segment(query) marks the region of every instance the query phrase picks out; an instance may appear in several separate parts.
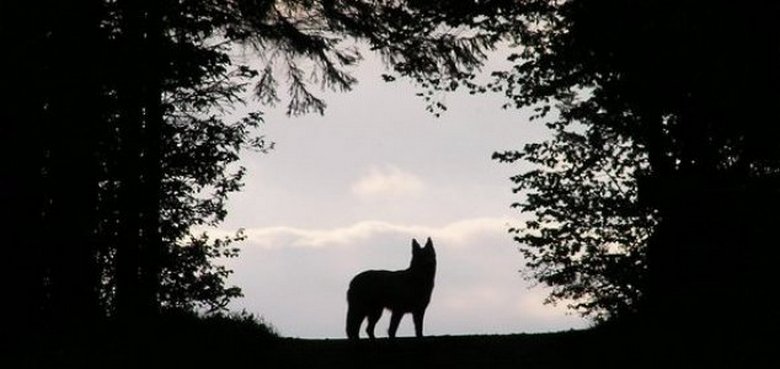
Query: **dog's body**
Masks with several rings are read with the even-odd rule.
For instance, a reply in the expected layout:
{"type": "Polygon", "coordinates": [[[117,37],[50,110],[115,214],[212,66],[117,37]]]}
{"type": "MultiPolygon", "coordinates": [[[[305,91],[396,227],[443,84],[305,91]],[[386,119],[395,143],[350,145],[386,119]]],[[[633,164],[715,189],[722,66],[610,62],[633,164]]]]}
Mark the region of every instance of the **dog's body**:
{"type": "Polygon", "coordinates": [[[433,290],[436,267],[436,257],[431,239],[429,237],[424,248],[420,246],[415,239],[412,244],[412,260],[409,269],[399,271],[371,270],[360,273],[352,279],[347,295],[348,306],[346,330],[349,339],[358,339],[360,327],[364,319],[368,317],[367,333],[370,338],[374,338],[374,328],[385,307],[392,312],[391,320],[388,332],[389,337],[393,338],[403,315],[411,312],[413,316],[416,336],[420,338],[423,334],[423,318],[433,290]]]}

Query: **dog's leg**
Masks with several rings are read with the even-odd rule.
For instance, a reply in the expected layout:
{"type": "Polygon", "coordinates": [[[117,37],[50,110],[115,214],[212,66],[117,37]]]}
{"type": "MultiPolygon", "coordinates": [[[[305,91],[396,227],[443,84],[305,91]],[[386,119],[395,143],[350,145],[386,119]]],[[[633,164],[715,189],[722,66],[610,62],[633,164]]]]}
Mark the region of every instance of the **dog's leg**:
{"type": "Polygon", "coordinates": [[[388,331],[388,336],[391,338],[395,338],[397,330],[404,313],[400,312],[393,311],[391,317],[390,323],[388,331]]]}
{"type": "Polygon", "coordinates": [[[379,306],[379,308],[369,312],[368,317],[368,323],[366,328],[366,332],[371,339],[375,339],[374,330],[375,326],[380,317],[381,317],[383,308],[379,306]]]}
{"type": "Polygon", "coordinates": [[[425,309],[420,309],[420,310],[413,312],[413,317],[416,337],[422,337],[423,335],[423,323],[425,311],[425,309]]]}

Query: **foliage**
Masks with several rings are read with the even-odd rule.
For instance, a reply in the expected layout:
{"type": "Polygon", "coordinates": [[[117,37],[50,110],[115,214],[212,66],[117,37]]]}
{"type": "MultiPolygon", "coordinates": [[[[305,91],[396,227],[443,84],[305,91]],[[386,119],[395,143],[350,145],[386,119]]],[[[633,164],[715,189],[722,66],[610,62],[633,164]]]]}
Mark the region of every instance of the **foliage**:
{"type": "Polygon", "coordinates": [[[193,308],[200,305],[213,309],[223,308],[230,299],[241,294],[238,288],[225,286],[224,281],[230,271],[212,264],[215,258],[237,256],[237,250],[230,245],[242,236],[211,240],[205,235],[197,236],[190,234],[192,227],[215,226],[226,216],[224,204],[229,193],[240,189],[244,168],[229,171],[242,148],[249,148],[263,152],[273,147],[264,138],[253,134],[262,122],[262,113],[252,112],[230,123],[224,118],[233,106],[243,104],[247,88],[253,83],[252,93],[261,104],[272,107],[285,99],[279,91],[287,87],[286,114],[323,113],[327,104],[312,91],[312,86],[346,92],[358,81],[348,73],[348,68],[362,59],[354,44],[364,42],[382,54],[386,61],[403,75],[453,75],[478,66],[492,42],[481,35],[459,36],[433,25],[445,22],[439,11],[417,9],[407,4],[378,1],[311,2],[283,1],[235,1],[231,2],[187,4],[181,9],[170,4],[166,17],[172,37],[167,41],[170,70],[163,74],[168,78],[163,92],[166,122],[163,128],[162,186],[165,196],[161,204],[161,224],[166,253],[163,273],[161,297],[164,305],[193,308]],[[235,53],[240,49],[260,57],[260,64],[239,64],[235,53]]]}
{"type": "Polygon", "coordinates": [[[569,301],[570,307],[599,321],[622,317],[636,312],[645,291],[647,274],[646,245],[656,220],[652,209],[639,203],[637,179],[650,171],[646,154],[637,140],[620,128],[626,123],[623,117],[604,114],[603,90],[591,74],[571,65],[569,58],[579,50],[565,43],[571,37],[570,20],[562,16],[571,2],[527,1],[527,11],[518,14],[507,27],[509,37],[521,45],[520,52],[509,56],[517,65],[510,71],[494,72],[495,82],[487,86],[495,91],[503,91],[516,108],[533,108],[532,120],[543,119],[553,136],[545,142],[528,144],[521,150],[494,154],[494,159],[505,162],[523,161],[532,165],[533,169],[513,177],[516,192],[522,192],[522,200],[511,206],[533,216],[521,227],[511,229],[526,259],[527,275],[553,288],[546,302],[569,301]]]}
{"type": "Polygon", "coordinates": [[[230,245],[234,242],[241,242],[244,238],[240,233],[235,237],[228,237],[212,240],[204,233],[198,236],[192,236],[183,244],[170,247],[163,264],[162,285],[160,293],[161,304],[164,309],[180,309],[178,310],[216,312],[224,310],[232,299],[243,296],[239,287],[233,286],[226,286],[226,279],[233,272],[223,265],[214,263],[218,260],[238,257],[239,249],[230,245]]]}
{"type": "Polygon", "coordinates": [[[549,125],[554,132],[552,139],[543,142],[527,144],[522,151],[510,151],[494,154],[494,159],[511,163],[521,160],[530,164],[532,168],[511,178],[515,185],[514,192],[523,194],[522,200],[511,205],[532,217],[521,227],[511,229],[526,260],[527,276],[553,288],[546,302],[571,301],[570,307],[599,321],[625,316],[635,312],[641,300],[646,277],[646,242],[655,223],[652,211],[638,203],[636,177],[647,170],[646,159],[629,143],[621,141],[621,137],[593,128],[571,128],[573,121],[561,121],[549,125]]]}
{"type": "MultiPolygon", "coordinates": [[[[240,14],[231,11],[230,3],[186,2],[178,5],[171,2],[158,2],[160,14],[154,15],[151,5],[138,3],[136,11],[146,18],[161,17],[163,37],[156,51],[145,45],[138,46],[138,62],[147,65],[139,73],[145,77],[153,73],[159,76],[160,91],[153,93],[147,84],[127,93],[132,71],[122,59],[127,56],[121,49],[127,47],[129,7],[119,2],[108,6],[105,23],[111,36],[107,41],[107,56],[112,57],[116,67],[104,82],[114,103],[106,106],[109,128],[104,134],[98,154],[103,162],[104,173],[99,195],[101,212],[99,234],[101,241],[102,294],[105,308],[111,314],[116,313],[121,249],[129,214],[137,211],[127,207],[128,196],[141,202],[142,196],[128,191],[126,183],[134,177],[138,184],[158,186],[157,225],[159,229],[159,246],[149,243],[140,249],[160,247],[153,265],[148,260],[135,267],[141,273],[159,273],[155,294],[161,307],[223,309],[230,299],[242,295],[238,287],[225,285],[229,270],[213,263],[218,259],[237,256],[238,250],[230,244],[243,238],[239,235],[218,239],[193,234],[193,228],[216,227],[226,216],[225,204],[229,194],[240,189],[245,170],[236,164],[243,149],[266,152],[271,146],[258,131],[262,122],[262,113],[255,111],[235,115],[238,108],[244,108],[247,86],[257,73],[244,65],[236,64],[231,57],[229,45],[216,40],[224,34],[224,28],[239,21],[240,14]],[[140,122],[128,121],[129,113],[121,106],[131,99],[160,102],[161,122],[158,137],[153,137],[151,114],[139,114],[140,122]],[[130,166],[139,167],[137,160],[153,155],[155,145],[159,147],[159,183],[155,184],[148,167],[134,175],[128,173],[130,166]],[[134,125],[143,146],[128,158],[127,150],[132,146],[134,137],[129,135],[134,125]]],[[[147,229],[131,230],[130,234],[145,234],[151,232],[147,229]]],[[[142,210],[140,217],[150,217],[142,210]]],[[[142,244],[150,241],[139,239],[142,244]]]]}
{"type": "Polygon", "coordinates": [[[162,315],[161,324],[167,326],[162,331],[170,333],[172,339],[184,339],[194,341],[213,341],[218,338],[226,340],[224,345],[229,347],[230,341],[237,342],[248,342],[278,338],[279,334],[274,326],[262,318],[245,311],[235,312],[216,312],[205,314],[173,308],[164,310],[162,315]]]}
{"type": "Polygon", "coordinates": [[[242,235],[215,239],[199,232],[219,224],[226,215],[225,202],[230,193],[240,190],[244,171],[236,162],[243,150],[267,151],[273,147],[259,132],[263,107],[285,102],[288,114],[323,113],[326,105],[315,89],[348,90],[357,82],[348,69],[361,59],[356,45],[365,45],[380,53],[402,76],[447,75],[478,66],[492,40],[458,33],[455,28],[439,25],[455,15],[416,2],[360,1],[235,0],[219,1],[90,0],[75,4],[47,1],[3,5],[0,33],[9,41],[9,55],[32,55],[29,61],[7,57],[8,70],[19,71],[8,86],[14,92],[9,109],[3,109],[3,146],[11,157],[23,152],[28,160],[18,160],[1,176],[10,189],[1,199],[15,221],[9,225],[11,259],[19,261],[2,280],[23,280],[26,284],[13,290],[21,302],[10,316],[25,314],[23,322],[49,320],[66,326],[98,321],[107,315],[125,319],[149,319],[163,308],[220,310],[241,291],[225,282],[230,271],[214,263],[217,258],[236,257],[235,243],[242,235]],[[24,21],[18,29],[7,26],[17,18],[24,21]],[[262,105],[246,109],[252,96],[262,105]]]}
{"type": "Polygon", "coordinates": [[[273,106],[285,100],[279,90],[287,88],[286,106],[287,114],[323,113],[327,104],[312,91],[312,86],[339,91],[348,91],[357,82],[347,70],[362,58],[355,44],[366,43],[401,75],[419,79],[423,76],[454,76],[478,67],[495,40],[482,34],[460,35],[454,27],[437,27],[451,21],[455,15],[411,4],[376,1],[309,2],[281,1],[237,1],[219,3],[190,4],[184,9],[171,8],[172,14],[168,15],[172,33],[182,36],[169,39],[171,66],[169,88],[165,90],[166,123],[164,127],[163,182],[164,193],[169,194],[162,202],[162,232],[167,252],[162,291],[163,304],[182,307],[206,306],[210,309],[224,308],[229,299],[240,295],[240,289],[224,286],[224,279],[231,271],[212,265],[212,260],[219,257],[236,257],[237,250],[229,245],[242,236],[208,241],[207,235],[195,236],[190,234],[191,227],[214,226],[225,217],[224,202],[230,192],[239,190],[244,168],[229,172],[230,164],[236,161],[241,147],[264,151],[273,147],[262,137],[251,134],[262,122],[261,112],[251,112],[233,123],[226,122],[224,116],[231,106],[243,103],[244,92],[251,82],[253,95],[262,105],[273,106]],[[235,53],[240,49],[260,57],[260,64],[237,64],[235,53]]]}
{"type": "Polygon", "coordinates": [[[528,0],[491,28],[518,46],[511,70],[495,73],[496,80],[481,90],[503,91],[514,107],[534,110],[533,118],[545,120],[554,135],[548,142],[527,145],[522,151],[496,154],[496,159],[508,161],[524,160],[536,165],[533,170],[512,178],[526,197],[514,205],[534,218],[516,231],[534,277],[554,288],[551,299],[573,298],[584,312],[602,319],[641,307],[636,303],[650,295],[659,309],[686,309],[690,315],[724,301],[744,298],[724,298],[724,287],[737,296],[746,280],[767,280],[760,245],[744,240],[766,231],[742,221],[756,214],[766,214],[776,197],[770,190],[780,167],[780,151],[767,142],[780,136],[776,124],[765,124],[773,98],[777,76],[770,64],[779,58],[771,19],[778,14],[778,6],[757,2],[736,6],[733,2],[655,1],[528,0]],[[720,271],[740,264],[733,280],[720,271]]]}

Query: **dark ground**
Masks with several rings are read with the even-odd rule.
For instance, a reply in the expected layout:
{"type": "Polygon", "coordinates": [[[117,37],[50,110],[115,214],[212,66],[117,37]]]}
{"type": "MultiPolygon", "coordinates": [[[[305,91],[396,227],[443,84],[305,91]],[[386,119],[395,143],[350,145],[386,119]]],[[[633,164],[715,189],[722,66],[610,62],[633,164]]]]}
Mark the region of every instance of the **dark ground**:
{"type": "Polygon", "coordinates": [[[451,336],[427,337],[422,339],[410,338],[402,338],[394,340],[380,339],[373,342],[366,340],[358,342],[351,342],[343,340],[309,340],[287,339],[281,342],[273,354],[280,363],[285,363],[297,368],[571,368],[599,361],[604,354],[588,341],[593,334],[588,331],[573,331],[560,333],[481,336],[451,336]]]}
{"type": "Polygon", "coordinates": [[[604,343],[602,334],[591,331],[574,331],[557,333],[475,336],[439,336],[435,337],[364,340],[354,342],[343,339],[327,339],[323,340],[264,337],[247,331],[235,333],[226,330],[218,332],[181,332],[175,335],[158,334],[151,338],[108,338],[89,343],[75,339],[49,345],[42,350],[21,355],[13,366],[1,366],[11,368],[35,368],[40,367],[63,368],[190,368],[198,367],[217,368],[471,368],[555,368],[592,367],[594,363],[604,363],[605,358],[615,359],[615,346],[604,343]]]}
{"type": "Polygon", "coordinates": [[[351,341],[344,339],[314,340],[276,337],[267,327],[250,323],[223,320],[214,322],[186,322],[160,327],[134,335],[105,334],[101,337],[85,339],[46,339],[34,349],[21,350],[3,359],[14,358],[13,365],[0,364],[2,368],[290,368],[404,368],[454,369],[458,368],[493,369],[512,368],[533,369],[572,368],[729,368],[778,367],[765,360],[773,355],[759,355],[774,352],[773,338],[756,337],[752,340],[738,339],[733,341],[749,350],[733,350],[733,343],[721,344],[698,336],[694,339],[684,339],[675,331],[665,337],[651,336],[633,330],[600,328],[585,330],[535,334],[424,337],[351,341]],[[752,350],[756,343],[762,345],[762,350],[752,350]]]}

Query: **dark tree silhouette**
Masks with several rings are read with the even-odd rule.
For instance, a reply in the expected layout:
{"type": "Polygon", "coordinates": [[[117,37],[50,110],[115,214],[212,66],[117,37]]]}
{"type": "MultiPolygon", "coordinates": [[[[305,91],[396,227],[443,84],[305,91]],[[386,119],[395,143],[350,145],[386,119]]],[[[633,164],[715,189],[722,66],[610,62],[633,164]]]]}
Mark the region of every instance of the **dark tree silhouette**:
{"type": "Polygon", "coordinates": [[[462,35],[437,26],[446,20],[439,12],[413,4],[376,1],[164,1],[96,0],[70,4],[53,1],[38,1],[21,4],[2,2],[1,37],[8,42],[8,56],[2,63],[10,75],[6,87],[13,94],[4,100],[2,132],[3,156],[10,163],[2,170],[2,204],[7,241],[3,243],[10,266],[3,270],[2,279],[15,304],[4,304],[8,315],[23,330],[35,331],[31,325],[88,333],[91,323],[111,316],[130,323],[149,321],[164,308],[221,310],[241,290],[226,284],[227,269],[212,263],[216,257],[234,257],[238,252],[231,244],[242,236],[215,239],[194,230],[218,224],[225,216],[225,199],[240,188],[244,170],[233,165],[242,149],[268,150],[270,146],[256,130],[263,121],[260,110],[233,116],[244,106],[251,86],[260,102],[269,106],[286,100],[289,115],[324,111],[325,103],[313,93],[312,85],[346,92],[356,81],[346,70],[361,59],[355,44],[362,42],[380,53],[402,76],[451,75],[476,67],[494,40],[480,34],[462,35]],[[259,62],[249,66],[241,61],[246,56],[258,57],[259,62]],[[280,96],[281,87],[287,87],[288,97],[280,96]]]}
{"type": "MultiPolygon", "coordinates": [[[[12,324],[16,322],[32,322],[31,317],[36,314],[42,294],[42,263],[32,257],[40,252],[42,246],[40,210],[43,205],[41,196],[42,180],[39,171],[44,160],[41,140],[39,138],[40,126],[28,123],[40,120],[40,112],[35,108],[44,97],[39,90],[43,82],[39,72],[42,52],[41,47],[31,47],[26,50],[33,57],[26,61],[21,58],[2,58],[2,70],[17,72],[8,74],[7,85],[17,87],[15,92],[2,99],[0,134],[0,152],[4,169],[0,173],[0,211],[4,237],[3,246],[4,260],[14,262],[6,262],[0,273],[2,288],[8,296],[18,296],[16,304],[2,304],[1,314],[4,324],[13,335],[22,324],[12,324]],[[18,155],[24,155],[26,160],[14,160],[18,155]]],[[[10,54],[21,52],[26,46],[38,44],[44,32],[42,15],[35,17],[30,5],[3,2],[0,6],[0,37],[8,41],[6,50],[10,54]],[[21,19],[22,28],[16,28],[13,19],[21,19]],[[19,36],[15,38],[9,36],[17,32],[19,36]]]]}
{"type": "Polygon", "coordinates": [[[519,237],[532,257],[529,264],[544,281],[558,288],[554,297],[584,297],[595,309],[610,308],[599,304],[599,299],[612,296],[611,292],[597,287],[642,286],[639,301],[633,292],[612,295],[650,313],[661,327],[674,327],[684,332],[733,332],[765,328],[773,319],[765,308],[778,279],[772,272],[773,230],[780,198],[777,193],[780,166],[779,127],[773,120],[773,107],[778,98],[779,33],[774,22],[780,12],[778,5],[769,2],[621,1],[528,1],[523,1],[521,12],[496,20],[495,30],[506,33],[522,47],[513,70],[499,74],[493,88],[504,91],[516,107],[536,109],[557,134],[551,142],[529,145],[523,151],[498,154],[500,160],[526,159],[541,165],[538,170],[515,178],[522,190],[531,189],[520,208],[537,213],[537,217],[519,237]],[[613,254],[602,250],[610,242],[627,247],[613,266],[613,254]],[[606,278],[584,289],[583,283],[596,274],[606,278]],[[609,281],[614,266],[627,280],[609,281]],[[646,267],[647,283],[632,284],[646,267]],[[635,272],[621,272],[635,262],[639,263],[635,272]],[[653,228],[649,238],[635,231],[653,228]],[[548,114],[555,105],[561,113],[548,114]]]}
{"type": "Polygon", "coordinates": [[[95,53],[100,49],[102,33],[99,28],[102,8],[100,2],[88,1],[70,5],[43,1],[26,4],[3,4],[2,38],[9,41],[8,54],[16,56],[5,61],[9,77],[9,98],[4,100],[2,130],[3,161],[8,163],[2,178],[4,234],[8,236],[2,245],[7,253],[1,278],[5,287],[8,331],[14,333],[48,317],[62,324],[75,320],[89,324],[99,309],[97,285],[99,278],[94,256],[97,245],[94,230],[96,217],[98,163],[95,155],[97,134],[104,112],[92,108],[103,103],[101,80],[104,71],[95,53]],[[74,12],[74,17],[62,17],[70,11],[74,12]]]}
{"type": "Polygon", "coordinates": [[[559,122],[549,125],[554,133],[553,138],[544,142],[527,144],[522,151],[510,151],[493,154],[495,159],[505,162],[523,161],[532,164],[532,169],[513,177],[516,186],[513,190],[522,194],[523,200],[512,205],[519,210],[533,215],[520,227],[511,229],[525,258],[528,269],[527,276],[553,288],[546,302],[570,301],[569,307],[600,322],[630,316],[637,313],[646,288],[647,278],[646,248],[648,239],[657,220],[652,209],[639,203],[636,177],[648,171],[647,158],[628,141],[606,129],[576,127],[564,108],[559,122]]]}
{"type": "MultiPolygon", "coordinates": [[[[555,288],[549,300],[574,299],[572,306],[599,319],[640,313],[661,329],[674,327],[686,332],[720,332],[711,338],[768,326],[775,319],[764,309],[779,279],[772,273],[773,225],[777,222],[779,153],[776,143],[780,130],[773,120],[773,105],[778,99],[779,33],[775,24],[780,8],[771,2],[620,1],[573,0],[567,1],[527,0],[508,3],[498,1],[456,12],[456,21],[480,29],[517,47],[512,69],[495,73],[496,79],[487,85],[474,83],[473,74],[423,78],[423,86],[435,90],[452,90],[464,85],[474,93],[501,92],[511,99],[507,106],[533,109],[536,119],[544,120],[554,135],[550,141],[530,144],[520,150],[495,153],[496,160],[531,162],[533,170],[512,178],[522,196],[514,206],[534,216],[521,227],[513,229],[527,258],[531,276],[555,288]]],[[[444,7],[458,2],[442,1],[430,6],[444,7]]]]}

